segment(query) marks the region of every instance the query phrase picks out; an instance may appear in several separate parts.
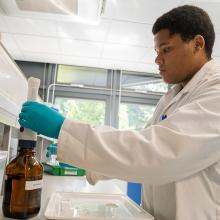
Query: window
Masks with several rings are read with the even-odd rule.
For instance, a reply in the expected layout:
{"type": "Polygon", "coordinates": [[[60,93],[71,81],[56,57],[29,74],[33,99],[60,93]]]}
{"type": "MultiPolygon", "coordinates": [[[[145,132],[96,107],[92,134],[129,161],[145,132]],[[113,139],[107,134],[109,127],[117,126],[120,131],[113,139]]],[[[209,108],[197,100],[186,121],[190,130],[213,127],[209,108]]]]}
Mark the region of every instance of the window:
{"type": "Polygon", "coordinates": [[[96,126],[100,126],[104,125],[105,121],[105,102],[103,101],[94,100],[82,99],[74,99],[57,97],[55,100],[55,103],[66,117],[70,119],[78,120],[90,123],[96,126]]]}
{"type": "Polygon", "coordinates": [[[159,74],[145,73],[140,73],[124,71],[123,70],[121,78],[121,102],[119,106],[119,118],[118,127],[121,129],[140,129],[144,128],[147,122],[152,116],[154,112],[157,103],[161,97],[168,89],[168,85],[163,82],[159,74]]]}
{"type": "Polygon", "coordinates": [[[147,122],[152,116],[155,109],[155,106],[150,105],[146,105],[133,103],[122,103],[120,104],[119,117],[119,128],[122,129],[140,129],[144,128],[147,122]]]}
{"type": "Polygon", "coordinates": [[[107,85],[107,81],[109,74],[110,74],[108,70],[97,68],[82,67],[62,65],[58,65],[57,72],[56,84],[54,93],[55,99],[55,103],[61,110],[66,117],[71,119],[83,121],[91,124],[97,126],[102,126],[108,123],[107,119],[106,110],[108,98],[110,96],[111,92],[107,85]]]}
{"type": "Polygon", "coordinates": [[[108,70],[96,68],[82,67],[62,65],[58,65],[56,83],[54,95],[55,97],[55,104],[59,106],[63,113],[69,118],[90,123],[96,126],[110,125],[116,128],[125,129],[142,129],[152,115],[158,101],[164,92],[167,91],[168,87],[164,82],[163,84],[161,77],[157,74],[132,72],[115,70],[108,70]]]}
{"type": "Polygon", "coordinates": [[[164,93],[168,91],[168,85],[163,82],[161,78],[158,74],[150,74],[142,75],[144,74],[139,75],[132,73],[127,72],[123,72],[122,79],[122,89],[132,90],[136,91],[154,92],[164,93]]]}
{"type": "Polygon", "coordinates": [[[95,68],[78,67],[72,66],[63,65],[59,65],[58,67],[57,78],[57,83],[63,83],[77,85],[82,86],[82,85],[86,86],[90,86],[105,87],[107,82],[107,70],[95,68]]]}

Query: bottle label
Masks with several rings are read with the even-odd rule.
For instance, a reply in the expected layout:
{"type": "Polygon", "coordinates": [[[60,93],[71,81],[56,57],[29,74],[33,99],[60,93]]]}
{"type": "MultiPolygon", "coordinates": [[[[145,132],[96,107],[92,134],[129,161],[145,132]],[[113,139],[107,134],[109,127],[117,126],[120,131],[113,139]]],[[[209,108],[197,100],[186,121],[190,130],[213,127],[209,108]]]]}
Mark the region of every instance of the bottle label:
{"type": "Polygon", "coordinates": [[[65,173],[63,174],[68,175],[77,175],[77,171],[71,171],[67,170],[63,172],[65,173]]]}
{"type": "Polygon", "coordinates": [[[25,190],[32,190],[42,188],[43,184],[43,180],[42,179],[40,180],[30,181],[26,181],[25,186],[25,190]]]}

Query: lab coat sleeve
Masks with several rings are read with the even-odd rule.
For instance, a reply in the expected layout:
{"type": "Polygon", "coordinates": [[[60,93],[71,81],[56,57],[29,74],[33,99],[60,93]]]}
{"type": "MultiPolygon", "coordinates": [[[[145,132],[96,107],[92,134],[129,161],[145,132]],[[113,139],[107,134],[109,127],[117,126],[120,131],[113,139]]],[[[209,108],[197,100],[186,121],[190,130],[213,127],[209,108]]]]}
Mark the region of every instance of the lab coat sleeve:
{"type": "Polygon", "coordinates": [[[100,174],[115,178],[136,182],[142,182],[150,184],[162,184],[176,181],[196,173],[206,168],[220,160],[220,98],[219,93],[210,96],[202,95],[194,100],[189,104],[182,106],[158,124],[150,126],[140,131],[108,129],[97,128],[85,123],[75,121],[66,119],[61,129],[58,141],[58,160],[66,162],[85,169],[94,171],[100,174]]]}
{"type": "MultiPolygon", "coordinates": [[[[99,181],[108,180],[113,178],[109,177],[108,177],[98,173],[92,171],[88,171],[88,169],[86,173],[86,178],[89,183],[89,184],[94,185],[99,181]]],[[[145,127],[145,128],[151,125],[152,123],[152,118],[151,118],[146,122],[145,127]]]]}

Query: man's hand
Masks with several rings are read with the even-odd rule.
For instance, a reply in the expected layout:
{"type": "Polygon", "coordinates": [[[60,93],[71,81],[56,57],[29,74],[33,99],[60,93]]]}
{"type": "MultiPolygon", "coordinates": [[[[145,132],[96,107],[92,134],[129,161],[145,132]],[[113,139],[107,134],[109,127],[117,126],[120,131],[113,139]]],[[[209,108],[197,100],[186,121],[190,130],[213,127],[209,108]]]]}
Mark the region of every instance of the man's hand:
{"type": "Polygon", "coordinates": [[[56,111],[44,105],[37,102],[29,101],[28,101],[24,103],[22,107],[21,112],[19,115],[19,122],[22,127],[28,128],[40,134],[53,138],[58,138],[60,130],[65,118],[60,114],[56,111]]]}

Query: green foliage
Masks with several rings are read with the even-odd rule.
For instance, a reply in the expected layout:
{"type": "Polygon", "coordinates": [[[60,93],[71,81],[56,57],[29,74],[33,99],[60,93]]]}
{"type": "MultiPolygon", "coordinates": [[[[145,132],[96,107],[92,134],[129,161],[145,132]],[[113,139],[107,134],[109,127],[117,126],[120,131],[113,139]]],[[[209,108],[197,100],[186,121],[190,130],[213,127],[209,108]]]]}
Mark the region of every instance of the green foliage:
{"type": "Polygon", "coordinates": [[[120,109],[120,116],[119,125],[120,129],[143,129],[146,123],[152,116],[155,109],[155,107],[153,106],[142,105],[136,104],[121,104],[120,109]]]}
{"type": "Polygon", "coordinates": [[[77,99],[57,98],[56,103],[59,107],[62,112],[66,117],[71,119],[83,121],[89,123],[93,125],[98,126],[104,125],[105,113],[105,103],[100,101],[87,100],[77,99]]]}
{"type": "MultiPolygon", "coordinates": [[[[68,118],[72,119],[86,122],[96,126],[103,126],[105,119],[105,102],[99,101],[80,99],[56,98],[56,105],[58,105],[62,113],[68,118]]],[[[145,105],[126,103],[122,103],[120,106],[119,121],[119,129],[139,129],[144,128],[146,123],[152,116],[156,106],[145,105]]]]}

